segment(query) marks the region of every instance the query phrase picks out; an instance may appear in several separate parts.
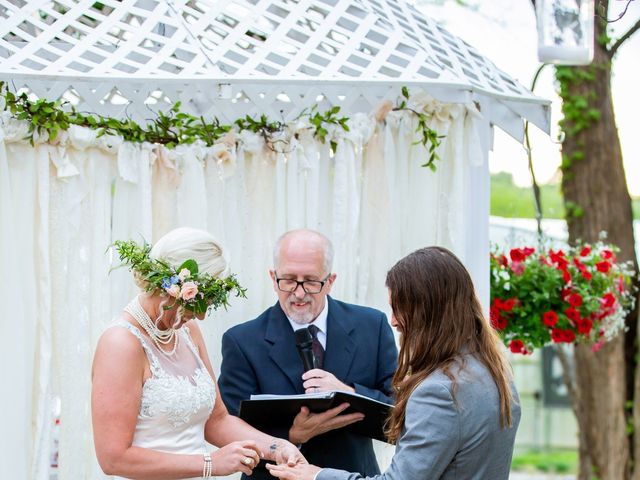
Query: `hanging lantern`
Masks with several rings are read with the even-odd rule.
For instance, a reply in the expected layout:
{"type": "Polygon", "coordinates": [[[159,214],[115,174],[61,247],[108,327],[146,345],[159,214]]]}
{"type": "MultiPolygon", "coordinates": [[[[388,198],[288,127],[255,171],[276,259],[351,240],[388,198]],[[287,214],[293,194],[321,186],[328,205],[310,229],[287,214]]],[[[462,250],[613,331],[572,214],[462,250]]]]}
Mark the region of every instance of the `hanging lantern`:
{"type": "Polygon", "coordinates": [[[535,5],[537,21],[538,41],[538,57],[541,62],[568,65],[587,65],[593,60],[594,10],[594,0],[536,0],[535,5]]]}

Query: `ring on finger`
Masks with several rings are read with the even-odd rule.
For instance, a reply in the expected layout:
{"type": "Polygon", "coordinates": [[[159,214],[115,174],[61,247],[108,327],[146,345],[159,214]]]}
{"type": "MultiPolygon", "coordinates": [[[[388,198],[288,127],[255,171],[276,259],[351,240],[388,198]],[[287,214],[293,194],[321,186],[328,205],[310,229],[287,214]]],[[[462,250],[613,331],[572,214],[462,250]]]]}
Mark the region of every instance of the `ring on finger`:
{"type": "Polygon", "coordinates": [[[245,457],[242,461],[242,463],[248,466],[253,464],[253,460],[249,457],[245,457]]]}

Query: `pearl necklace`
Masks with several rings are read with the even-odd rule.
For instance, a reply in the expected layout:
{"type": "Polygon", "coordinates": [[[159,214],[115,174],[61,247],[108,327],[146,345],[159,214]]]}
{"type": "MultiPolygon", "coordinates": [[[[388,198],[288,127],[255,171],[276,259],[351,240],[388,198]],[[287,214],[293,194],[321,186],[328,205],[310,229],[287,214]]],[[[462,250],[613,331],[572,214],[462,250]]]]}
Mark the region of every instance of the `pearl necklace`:
{"type": "Polygon", "coordinates": [[[132,316],[143,329],[144,329],[160,351],[167,356],[171,356],[175,354],[178,345],[179,337],[176,333],[176,329],[172,328],[165,330],[160,330],[141,305],[137,295],[125,308],[124,310],[132,316]],[[172,350],[168,352],[163,349],[159,344],[167,345],[175,338],[175,342],[172,350]]]}

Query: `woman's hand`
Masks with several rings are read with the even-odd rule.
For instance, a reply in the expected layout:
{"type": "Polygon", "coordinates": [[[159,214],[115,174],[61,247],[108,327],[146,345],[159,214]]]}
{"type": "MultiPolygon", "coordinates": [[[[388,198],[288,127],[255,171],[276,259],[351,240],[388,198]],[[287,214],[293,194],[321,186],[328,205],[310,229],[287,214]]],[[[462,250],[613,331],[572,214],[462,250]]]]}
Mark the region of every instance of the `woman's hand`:
{"type": "Polygon", "coordinates": [[[322,469],[314,465],[306,464],[299,464],[292,466],[281,464],[279,465],[267,464],[267,467],[271,475],[286,480],[314,480],[315,476],[322,469]]]}
{"type": "Polygon", "coordinates": [[[297,447],[290,442],[282,439],[276,438],[272,443],[269,450],[269,460],[276,462],[278,464],[286,464],[290,466],[293,466],[297,464],[306,464],[308,463],[297,447]]]}
{"type": "Polygon", "coordinates": [[[259,462],[261,454],[255,441],[247,440],[242,441],[237,441],[230,443],[211,454],[213,471],[212,474],[216,476],[226,476],[237,472],[241,472],[247,475],[251,475],[253,469],[259,462]]]}

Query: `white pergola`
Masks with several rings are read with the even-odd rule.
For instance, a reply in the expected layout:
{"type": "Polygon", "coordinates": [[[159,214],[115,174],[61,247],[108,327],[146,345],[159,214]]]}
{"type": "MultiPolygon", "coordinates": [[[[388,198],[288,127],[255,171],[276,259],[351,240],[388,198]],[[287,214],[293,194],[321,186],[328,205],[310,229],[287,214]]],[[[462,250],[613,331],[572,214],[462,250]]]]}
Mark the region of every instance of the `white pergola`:
{"type": "Polygon", "coordinates": [[[388,301],[383,282],[387,267],[413,249],[429,244],[447,245],[467,264],[483,301],[489,297],[489,159],[494,125],[522,141],[525,120],[548,132],[550,101],[538,98],[471,47],[403,0],[75,0],[0,0],[0,77],[11,89],[49,100],[62,99],[82,112],[143,122],[180,101],[183,111],[228,123],[249,114],[287,122],[291,151],[270,152],[256,133],[244,131],[228,146],[180,145],[174,149],[99,137],[87,128],[73,126],[63,140],[26,142],[27,127],[3,111],[0,116],[0,262],[12,278],[0,291],[0,304],[11,306],[11,315],[0,316],[0,327],[16,339],[0,351],[0,372],[9,379],[0,399],[0,409],[11,413],[5,423],[9,433],[0,437],[0,464],[10,466],[9,477],[48,480],[52,395],[61,397],[60,480],[104,478],[94,460],[88,406],[92,349],[101,330],[128,297],[131,280],[124,269],[108,278],[109,261],[103,251],[116,238],[151,238],[181,224],[215,231],[231,251],[232,264],[252,296],[204,327],[214,364],[219,366],[219,341],[222,331],[275,301],[266,277],[273,240],[286,229],[304,226],[320,229],[333,238],[336,248],[334,267],[341,278],[331,292],[339,298],[384,309],[388,301]],[[396,101],[405,85],[431,119],[435,130],[444,133],[437,173],[421,168],[426,150],[415,142],[415,117],[405,111],[390,112],[384,121],[370,114],[385,100],[396,101]],[[338,105],[352,123],[349,132],[337,131],[335,152],[311,134],[299,116],[316,104],[321,112],[338,105]],[[213,152],[219,146],[236,167],[235,173],[222,174],[213,152]]]}
{"type": "Polygon", "coordinates": [[[265,113],[275,118],[288,120],[312,105],[340,105],[343,113],[370,112],[382,98],[397,96],[400,86],[423,89],[440,101],[462,103],[477,102],[487,120],[521,140],[525,118],[547,132],[549,125],[549,102],[535,96],[474,49],[403,0],[234,0],[230,1],[174,0],[106,0],[98,3],[90,0],[0,0],[0,77],[9,81],[13,89],[27,88],[37,96],[50,99],[64,98],[82,110],[114,117],[149,118],[150,110],[165,109],[178,100],[186,111],[227,120],[250,114],[265,113]]]}
{"type": "MultiPolygon", "coordinates": [[[[90,0],[0,0],[0,76],[14,90],[25,89],[39,98],[64,99],[81,111],[143,122],[159,110],[166,111],[179,100],[184,111],[229,122],[246,115],[266,115],[274,120],[291,120],[315,104],[322,111],[338,104],[342,114],[371,113],[383,99],[396,99],[403,85],[414,91],[423,91],[441,102],[471,105],[481,113],[485,126],[479,137],[485,157],[470,187],[469,195],[479,200],[471,202],[477,218],[488,217],[488,153],[492,146],[493,126],[497,126],[522,142],[526,120],[549,132],[550,102],[534,95],[472,47],[449,32],[405,0],[106,0],[98,3],[90,0]]],[[[468,265],[478,278],[484,278],[487,267],[479,257],[476,265],[468,265]]],[[[488,245],[488,233],[480,240],[488,245]]]]}

